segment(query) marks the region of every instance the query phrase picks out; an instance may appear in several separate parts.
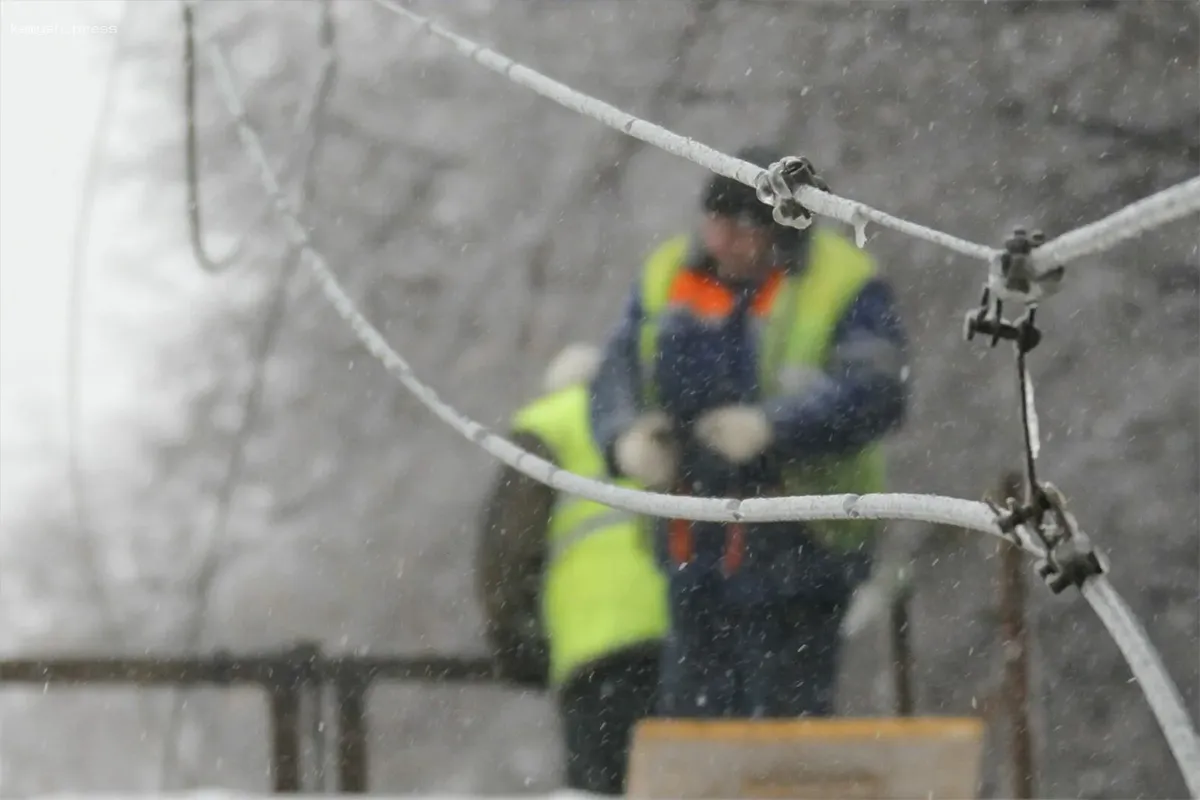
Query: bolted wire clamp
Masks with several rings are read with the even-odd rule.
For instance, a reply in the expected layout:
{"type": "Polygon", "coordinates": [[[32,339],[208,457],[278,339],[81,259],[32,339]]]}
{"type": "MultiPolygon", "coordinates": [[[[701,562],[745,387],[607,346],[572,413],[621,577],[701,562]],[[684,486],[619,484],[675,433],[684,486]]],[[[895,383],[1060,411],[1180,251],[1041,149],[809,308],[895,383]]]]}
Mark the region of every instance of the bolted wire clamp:
{"type": "Polygon", "coordinates": [[[1060,291],[1066,267],[1058,266],[1039,271],[1033,260],[1033,251],[1045,243],[1045,234],[1039,230],[1029,232],[1022,228],[1016,228],[1006,241],[1004,248],[992,262],[988,283],[1001,299],[1009,299],[1030,304],[1060,291]]]}
{"type": "Polygon", "coordinates": [[[1012,341],[1021,354],[1030,352],[1040,343],[1042,336],[1035,323],[1036,307],[1030,306],[1022,317],[1015,322],[1006,321],[1000,316],[1001,302],[990,303],[991,294],[989,289],[985,287],[982,300],[979,308],[965,314],[963,334],[966,341],[973,341],[977,335],[985,335],[991,337],[990,346],[994,348],[1000,340],[1012,341]]]}
{"type": "Polygon", "coordinates": [[[766,168],[756,182],[755,190],[759,200],[773,207],[773,217],[776,223],[801,230],[807,229],[813,222],[813,213],[795,197],[803,186],[809,186],[826,192],[830,191],[828,184],[818,175],[810,161],[804,157],[788,156],[766,168]]]}
{"type": "Polygon", "coordinates": [[[1028,502],[1019,505],[1013,497],[1007,500],[1008,513],[1004,513],[994,504],[988,503],[997,515],[997,525],[1010,541],[1019,546],[1021,543],[1015,529],[1020,526],[1039,541],[1045,549],[1045,555],[1035,563],[1035,571],[1055,595],[1072,586],[1081,587],[1087,578],[1108,573],[1110,567],[1107,557],[1095,548],[1090,538],[1080,529],[1074,516],[1065,507],[1065,499],[1059,490],[1050,483],[1043,483],[1032,487],[1032,496],[1028,502]]]}
{"type": "Polygon", "coordinates": [[[1060,289],[1066,268],[1060,266],[1040,271],[1036,267],[1032,257],[1034,250],[1045,242],[1045,235],[1040,231],[1027,232],[1024,228],[1016,228],[1005,242],[1004,248],[991,263],[979,308],[967,313],[964,320],[964,338],[969,341],[982,334],[991,337],[990,345],[994,347],[1001,339],[1014,342],[1021,353],[1028,353],[1040,342],[1041,334],[1033,322],[1038,301],[1055,293],[1060,289]],[[1027,307],[1026,313],[1015,323],[1003,319],[1003,304],[1005,300],[1013,300],[1021,303],[1027,307]]]}

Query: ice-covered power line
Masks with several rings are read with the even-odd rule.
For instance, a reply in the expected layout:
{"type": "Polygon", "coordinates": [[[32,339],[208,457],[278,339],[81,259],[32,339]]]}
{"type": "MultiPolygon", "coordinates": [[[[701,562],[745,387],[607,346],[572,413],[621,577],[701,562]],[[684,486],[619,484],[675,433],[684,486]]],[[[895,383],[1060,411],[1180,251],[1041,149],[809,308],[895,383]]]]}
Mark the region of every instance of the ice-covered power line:
{"type": "Polygon", "coordinates": [[[1064,234],[1042,245],[1035,253],[1034,260],[1040,267],[1052,267],[1109,249],[1120,243],[1200,210],[1200,175],[1128,205],[1113,214],[1064,234]]]}
{"type": "MultiPolygon", "coordinates": [[[[373,0],[376,4],[417,24],[421,29],[453,45],[459,53],[481,65],[563,106],[712,171],[756,188],[766,176],[766,170],[635,116],[554,80],[495,51],[445,28],[425,17],[389,0],[373,0]]],[[[899,218],[855,201],[804,185],[794,198],[810,210],[853,226],[859,231],[870,222],[934,243],[973,258],[988,259],[996,253],[994,248],[972,242],[899,218]]]]}
{"type": "MultiPolygon", "coordinates": [[[[557,81],[494,50],[446,28],[393,0],[373,0],[377,5],[416,24],[420,30],[448,42],[463,56],[569,109],[707,169],[755,188],[762,183],[768,171],[633,115],[557,81]]],[[[1051,268],[1109,248],[1115,244],[1200,210],[1200,176],[1132,204],[1115,214],[1053,239],[1042,247],[1033,261],[1041,268],[1051,268]]],[[[873,223],[976,259],[990,261],[999,255],[999,250],[888,214],[863,203],[829,193],[810,186],[800,186],[793,198],[811,211],[854,226],[859,235],[867,223],[873,223]]]]}

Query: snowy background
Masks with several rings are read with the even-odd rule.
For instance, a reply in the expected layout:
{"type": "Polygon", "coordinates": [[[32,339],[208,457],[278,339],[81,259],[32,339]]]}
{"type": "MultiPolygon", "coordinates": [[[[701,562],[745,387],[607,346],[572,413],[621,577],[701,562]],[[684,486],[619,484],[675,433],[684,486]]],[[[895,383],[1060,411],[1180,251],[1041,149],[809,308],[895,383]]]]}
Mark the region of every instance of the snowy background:
{"type": "MultiPolygon", "coordinates": [[[[305,635],[333,650],[475,652],[482,644],[469,570],[478,500],[496,465],[431,417],[362,350],[287,259],[277,225],[260,223],[263,199],[204,67],[200,81],[203,205],[213,251],[224,253],[250,231],[241,259],[220,278],[202,274],[186,247],[180,23],[175,4],[2,0],[0,335],[0,642],[4,655],[142,653],[268,648],[305,635]],[[123,42],[81,283],[78,415],[82,494],[67,481],[68,341],[73,232],[112,51],[123,42]],[[280,286],[287,309],[278,327],[265,324],[280,286]],[[259,399],[246,424],[246,395],[259,399]],[[117,25],[76,33],[70,25],[117,25]]],[[[416,3],[451,26],[565,82],[722,150],[773,136],[814,161],[836,192],[977,241],[999,242],[1015,222],[1033,221],[1054,235],[1196,173],[1200,156],[1200,8],[1195,2],[797,3],[780,0],[468,0],[416,3]]],[[[692,221],[703,170],[568,112],[465,61],[365,0],[335,0],[339,77],[322,127],[309,218],[314,237],[371,317],[449,401],[489,425],[501,425],[563,342],[603,337],[644,252],[692,221]]],[[[1200,706],[1200,455],[1198,421],[1200,269],[1194,223],[1187,221],[1078,264],[1043,315],[1047,340],[1032,357],[1044,434],[1043,467],[1114,562],[1113,581],[1145,623],[1195,716],[1200,706]]],[[[266,716],[254,691],[192,692],[178,714],[173,692],[0,690],[0,795],[225,787],[266,791],[266,716]]],[[[875,229],[868,244],[895,282],[917,345],[915,414],[893,444],[895,489],[978,498],[1019,455],[1015,399],[1007,354],[960,342],[961,313],[978,299],[979,266],[928,245],[875,229]]],[[[1058,797],[1182,796],[1184,787],[1137,685],[1083,602],[1031,587],[1040,794],[1058,797]]],[[[379,792],[545,793],[559,785],[558,729],[549,699],[514,691],[387,686],[372,692],[372,790],[379,792]]],[[[994,543],[966,535],[936,537],[915,556],[920,583],[914,608],[919,712],[967,715],[998,681],[994,543]]],[[[303,143],[296,124],[318,76],[317,3],[205,3],[198,13],[200,34],[218,37],[248,89],[251,118],[280,162],[303,143]]],[[[846,710],[880,714],[890,706],[883,632],[876,625],[851,643],[842,692],[846,710]]],[[[989,741],[982,794],[1004,796],[1003,736],[989,741]]]]}

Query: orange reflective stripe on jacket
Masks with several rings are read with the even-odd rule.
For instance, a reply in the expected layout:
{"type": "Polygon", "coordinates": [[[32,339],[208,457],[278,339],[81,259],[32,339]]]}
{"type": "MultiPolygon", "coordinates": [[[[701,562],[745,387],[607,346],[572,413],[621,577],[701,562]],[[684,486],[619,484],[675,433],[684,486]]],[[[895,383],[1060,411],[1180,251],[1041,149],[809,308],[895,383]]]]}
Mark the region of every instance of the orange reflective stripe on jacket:
{"type": "MultiPolygon", "coordinates": [[[[718,319],[729,315],[734,307],[736,296],[734,292],[716,277],[707,273],[687,269],[678,271],[668,290],[668,305],[686,308],[698,317],[706,319],[718,319]]],[[[784,281],[783,270],[774,270],[758,289],[751,308],[754,316],[765,316],[770,310],[776,296],[784,281]]]]}
{"type": "MultiPolygon", "coordinates": [[[[695,559],[695,545],[693,535],[693,522],[689,520],[673,518],[668,520],[667,527],[668,553],[672,563],[677,567],[689,564],[695,559]]],[[[742,564],[746,553],[746,531],[743,523],[726,523],[725,528],[725,543],[721,561],[723,574],[728,577],[737,571],[742,564]]]]}
{"type": "Polygon", "coordinates": [[[690,520],[673,518],[668,521],[668,554],[675,565],[689,564],[694,556],[694,545],[692,535],[692,524],[690,520]]]}
{"type": "Polygon", "coordinates": [[[726,538],[725,547],[722,557],[722,572],[728,578],[739,569],[744,559],[746,551],[746,531],[743,523],[729,523],[726,527],[726,538]]]}

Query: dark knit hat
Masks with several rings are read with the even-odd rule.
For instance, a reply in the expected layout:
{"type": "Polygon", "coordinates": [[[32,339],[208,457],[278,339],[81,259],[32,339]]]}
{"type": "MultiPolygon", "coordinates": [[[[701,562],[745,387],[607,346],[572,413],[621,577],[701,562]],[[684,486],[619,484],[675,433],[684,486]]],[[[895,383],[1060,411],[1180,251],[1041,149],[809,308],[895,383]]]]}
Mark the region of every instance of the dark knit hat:
{"type": "MultiPolygon", "coordinates": [[[[715,174],[708,183],[702,196],[702,207],[707,212],[723,216],[742,218],[764,227],[773,225],[772,207],[758,199],[755,189],[725,176],[715,174]]],[[[760,144],[744,147],[734,155],[739,159],[765,168],[785,157],[783,152],[773,146],[760,144]]]]}

